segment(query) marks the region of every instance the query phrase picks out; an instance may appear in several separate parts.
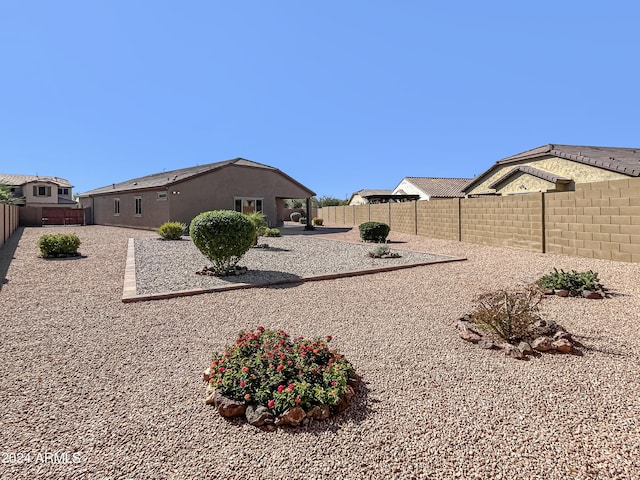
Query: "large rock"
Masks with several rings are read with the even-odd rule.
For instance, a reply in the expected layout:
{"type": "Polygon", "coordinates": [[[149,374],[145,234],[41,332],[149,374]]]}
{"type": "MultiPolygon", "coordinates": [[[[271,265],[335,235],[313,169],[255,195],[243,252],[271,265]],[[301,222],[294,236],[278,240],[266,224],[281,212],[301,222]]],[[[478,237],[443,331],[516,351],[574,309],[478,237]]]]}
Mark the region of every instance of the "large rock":
{"type": "Polygon", "coordinates": [[[541,336],[533,340],[531,344],[532,348],[537,351],[544,352],[548,351],[552,349],[552,344],[553,340],[549,337],[545,336],[541,336]]]}
{"type": "Polygon", "coordinates": [[[507,343],[500,344],[506,356],[508,356],[512,358],[521,360],[526,358],[524,354],[515,346],[511,344],[507,343]]]}
{"type": "Polygon", "coordinates": [[[568,297],[570,293],[569,290],[563,289],[558,289],[554,291],[556,295],[562,297],[568,297]]]}
{"type": "Polygon", "coordinates": [[[315,406],[310,409],[307,413],[307,417],[313,418],[317,420],[323,420],[328,419],[331,413],[329,405],[321,405],[319,406],[315,406]]]}
{"type": "Polygon", "coordinates": [[[497,345],[496,345],[494,341],[486,339],[481,339],[477,344],[480,348],[487,349],[498,349],[501,347],[497,345]]]}
{"type": "Polygon", "coordinates": [[[471,327],[470,323],[462,319],[457,321],[456,327],[459,331],[459,336],[464,340],[475,344],[479,342],[482,338],[481,334],[471,327]]]}
{"type": "Polygon", "coordinates": [[[229,398],[223,395],[217,389],[213,394],[213,402],[222,417],[234,417],[241,416],[245,414],[246,406],[243,402],[237,401],[229,398]]]}
{"type": "Polygon", "coordinates": [[[553,349],[561,353],[569,353],[573,350],[573,346],[571,342],[565,338],[561,338],[561,339],[554,341],[553,341],[551,345],[553,349]]]}
{"type": "Polygon", "coordinates": [[[255,406],[251,405],[246,407],[245,415],[248,423],[252,425],[257,427],[262,426],[268,423],[271,424],[275,422],[275,417],[273,413],[266,407],[262,405],[255,406]]]}
{"type": "Polygon", "coordinates": [[[530,355],[534,354],[534,351],[531,345],[527,342],[521,341],[518,345],[518,350],[524,355],[530,355]]]}
{"type": "Polygon", "coordinates": [[[306,419],[306,414],[302,407],[297,406],[288,409],[279,417],[275,421],[275,425],[279,426],[283,425],[287,425],[296,426],[300,424],[305,417],[306,419]]]}
{"type": "Polygon", "coordinates": [[[587,290],[582,291],[582,297],[589,299],[601,299],[604,297],[599,292],[587,290]]]}

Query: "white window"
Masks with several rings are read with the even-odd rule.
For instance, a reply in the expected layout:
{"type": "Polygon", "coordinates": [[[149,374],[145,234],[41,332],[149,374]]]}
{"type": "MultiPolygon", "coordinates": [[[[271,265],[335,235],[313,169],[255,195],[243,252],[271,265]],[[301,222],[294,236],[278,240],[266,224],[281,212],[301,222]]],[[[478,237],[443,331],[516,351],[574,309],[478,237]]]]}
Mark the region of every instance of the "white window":
{"type": "Polygon", "coordinates": [[[115,199],[114,200],[114,216],[119,216],[120,214],[120,200],[121,199],[117,198],[115,199]]]}
{"type": "Polygon", "coordinates": [[[58,188],[58,194],[61,195],[69,195],[69,188],[58,188]]]}
{"type": "Polygon", "coordinates": [[[141,216],[142,214],[142,197],[135,197],[135,215],[137,216],[141,216]]]}

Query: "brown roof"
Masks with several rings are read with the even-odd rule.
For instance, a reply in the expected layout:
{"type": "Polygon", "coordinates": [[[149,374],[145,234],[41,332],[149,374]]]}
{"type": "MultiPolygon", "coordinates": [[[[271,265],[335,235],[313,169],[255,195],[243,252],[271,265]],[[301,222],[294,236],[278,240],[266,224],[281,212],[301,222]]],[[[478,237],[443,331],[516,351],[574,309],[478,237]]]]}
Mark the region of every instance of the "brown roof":
{"type": "Polygon", "coordinates": [[[68,180],[62,178],[49,176],[26,175],[12,174],[0,174],[0,185],[20,186],[29,183],[36,182],[51,183],[63,187],[72,187],[68,180]]]}
{"type": "Polygon", "coordinates": [[[80,196],[86,196],[118,192],[142,190],[168,187],[175,184],[190,178],[204,174],[230,165],[244,166],[264,169],[279,173],[296,184],[309,191],[311,196],[316,194],[295,180],[282,172],[276,168],[241,158],[235,159],[223,161],[153,174],[102,187],[80,194],[80,196]]]}
{"type": "Polygon", "coordinates": [[[464,197],[463,188],[472,180],[468,178],[444,178],[422,177],[406,177],[404,180],[408,181],[421,190],[430,197],[437,198],[449,198],[464,197]]]}
{"type": "Polygon", "coordinates": [[[359,195],[362,197],[373,195],[391,195],[393,192],[393,190],[383,189],[363,189],[356,192],[352,195],[352,199],[355,194],[359,195]]]}
{"type": "Polygon", "coordinates": [[[640,148],[603,147],[593,146],[578,146],[555,144],[549,144],[499,160],[487,170],[475,178],[466,186],[465,191],[469,191],[502,166],[532,159],[548,157],[557,157],[585,164],[635,177],[640,176],[640,148]]]}
{"type": "Polygon", "coordinates": [[[558,182],[563,183],[567,183],[571,181],[571,179],[557,175],[530,166],[522,165],[511,170],[490,185],[489,188],[495,189],[498,185],[517,173],[519,172],[526,173],[535,177],[545,180],[554,184],[558,182]]]}

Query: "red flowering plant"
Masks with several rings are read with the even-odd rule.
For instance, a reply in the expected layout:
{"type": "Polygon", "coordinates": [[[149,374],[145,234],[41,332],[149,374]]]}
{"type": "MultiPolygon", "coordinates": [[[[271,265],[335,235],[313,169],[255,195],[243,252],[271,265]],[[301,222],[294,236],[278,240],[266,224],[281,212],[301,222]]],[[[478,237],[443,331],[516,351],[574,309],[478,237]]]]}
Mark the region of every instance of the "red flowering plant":
{"type": "Polygon", "coordinates": [[[293,339],[283,330],[269,330],[259,326],[255,331],[242,331],[233,345],[227,346],[223,353],[214,355],[210,367],[209,384],[226,397],[249,404],[264,405],[277,416],[291,407],[300,406],[306,410],[315,406],[327,405],[331,407],[337,406],[341,397],[345,393],[349,379],[354,376],[354,370],[351,364],[334,349],[329,348],[330,336],[307,341],[301,337],[293,339]]]}

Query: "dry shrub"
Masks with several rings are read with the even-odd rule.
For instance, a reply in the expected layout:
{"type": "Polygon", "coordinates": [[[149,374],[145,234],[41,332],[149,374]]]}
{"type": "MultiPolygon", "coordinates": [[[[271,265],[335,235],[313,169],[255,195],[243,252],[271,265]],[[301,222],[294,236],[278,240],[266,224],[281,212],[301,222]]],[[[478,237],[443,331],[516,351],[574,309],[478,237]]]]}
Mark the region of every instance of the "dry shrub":
{"type": "Polygon", "coordinates": [[[534,285],[513,291],[502,290],[481,295],[477,299],[477,308],[470,316],[470,321],[482,330],[499,337],[509,342],[515,342],[527,339],[534,329],[537,322],[541,320],[538,314],[538,306],[543,297],[542,292],[534,285]]]}

